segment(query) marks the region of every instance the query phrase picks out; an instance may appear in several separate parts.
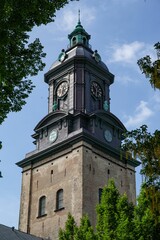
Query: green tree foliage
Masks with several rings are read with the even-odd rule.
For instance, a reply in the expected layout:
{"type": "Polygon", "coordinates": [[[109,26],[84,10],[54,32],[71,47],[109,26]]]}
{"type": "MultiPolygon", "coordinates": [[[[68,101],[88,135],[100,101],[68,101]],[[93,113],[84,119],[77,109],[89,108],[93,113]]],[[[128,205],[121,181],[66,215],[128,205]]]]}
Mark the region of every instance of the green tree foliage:
{"type": "MultiPolygon", "coordinates": [[[[160,239],[159,232],[160,234],[160,131],[156,130],[153,134],[149,133],[145,124],[138,129],[126,132],[125,137],[124,143],[122,148],[134,158],[138,158],[142,164],[142,168],[141,173],[143,176],[144,181],[141,193],[139,199],[138,198],[139,203],[136,209],[136,216],[137,214],[136,222],[138,222],[136,229],[139,228],[138,235],[141,231],[141,238],[135,238],[140,240],[147,239],[160,239]],[[146,225],[146,229],[144,226],[146,225]],[[148,221],[148,227],[147,225],[148,221]]],[[[150,81],[151,85],[154,89],[160,89],[160,42],[157,42],[154,46],[157,53],[157,60],[153,62],[150,56],[139,59],[137,63],[141,70],[150,81]]]]}
{"type": "Polygon", "coordinates": [[[159,223],[155,222],[155,215],[152,211],[150,207],[150,202],[147,195],[148,195],[146,188],[145,188],[142,186],[140,194],[138,198],[138,203],[136,207],[135,206],[134,217],[135,235],[135,239],[142,240],[159,240],[160,238],[160,220],[159,223]]]}
{"type": "Polygon", "coordinates": [[[160,42],[157,42],[154,46],[155,49],[157,53],[157,60],[152,62],[151,57],[148,55],[140,59],[139,59],[137,63],[140,69],[145,75],[149,80],[151,84],[151,86],[155,88],[160,89],[160,42]]]}
{"type": "Polygon", "coordinates": [[[66,222],[65,228],[64,230],[60,229],[59,234],[59,240],[74,240],[96,240],[96,236],[95,236],[94,232],[87,215],[83,216],[81,220],[80,226],[79,227],[77,226],[73,217],[69,212],[68,217],[68,218],[66,222]]]}
{"type": "Polygon", "coordinates": [[[116,215],[117,213],[117,208],[116,206],[120,196],[118,191],[114,183],[114,181],[109,181],[109,182],[108,186],[104,187],[103,192],[102,190],[101,202],[97,207],[97,227],[96,225],[98,236],[98,240],[103,239],[109,240],[112,239],[116,239],[116,235],[115,231],[117,227],[116,215]]]}
{"type": "Polygon", "coordinates": [[[97,207],[97,227],[96,225],[97,233],[97,239],[100,240],[128,240],[133,239],[133,223],[132,225],[133,219],[133,211],[134,209],[133,204],[129,203],[127,199],[126,195],[120,195],[115,185],[113,180],[110,180],[107,187],[104,188],[102,192],[102,196],[100,204],[97,207]]]}
{"type": "Polygon", "coordinates": [[[60,229],[59,234],[59,240],[73,240],[76,232],[77,232],[77,227],[74,219],[72,215],[69,212],[68,217],[68,218],[65,225],[65,229],[64,230],[60,229]]]}
{"type": "Polygon", "coordinates": [[[141,190],[140,194],[138,198],[138,202],[134,212],[134,226],[135,230],[134,231],[135,235],[135,239],[140,240],[159,240],[160,238],[160,231],[159,224],[155,223],[155,216],[150,207],[150,202],[147,195],[146,188],[142,187],[141,190]]]}
{"type": "Polygon", "coordinates": [[[29,42],[29,37],[28,33],[32,30],[34,26],[39,26],[54,21],[55,16],[55,12],[61,8],[70,1],[68,0],[27,0],[19,0],[13,1],[1,0],[0,3],[0,124],[3,122],[9,112],[15,111],[20,111],[22,107],[26,102],[26,99],[33,89],[33,85],[31,80],[27,78],[35,75],[39,72],[38,71],[42,70],[45,65],[41,60],[46,56],[43,52],[43,48],[38,38],[30,44],[29,42]]]}
{"type": "Polygon", "coordinates": [[[119,199],[117,203],[117,218],[116,216],[117,221],[116,236],[116,240],[131,240],[135,239],[134,236],[134,227],[133,220],[134,212],[134,208],[133,204],[128,202],[128,197],[127,199],[126,193],[119,198],[119,199]]]}
{"type": "Polygon", "coordinates": [[[155,221],[155,213],[153,213],[150,207],[150,201],[148,198],[146,188],[142,186],[140,194],[138,198],[136,206],[129,202],[126,195],[120,195],[115,185],[113,180],[110,180],[107,187],[106,185],[103,190],[100,204],[97,205],[97,222],[95,234],[90,224],[88,217],[84,216],[81,220],[80,226],[76,225],[73,217],[69,213],[67,222],[64,230],[61,229],[59,233],[59,240],[123,240],[160,240],[160,226],[155,221]]]}
{"type": "Polygon", "coordinates": [[[76,229],[78,230],[76,231],[74,240],[96,240],[96,235],[94,233],[93,227],[91,225],[89,219],[87,215],[84,215],[81,220],[80,226],[76,229]]]}
{"type": "Polygon", "coordinates": [[[144,183],[143,187],[145,187],[147,192],[148,200],[150,200],[150,207],[152,211],[155,215],[155,222],[156,220],[157,222],[160,217],[160,131],[157,130],[152,134],[147,131],[147,127],[145,124],[138,129],[130,131],[129,131],[125,134],[125,138],[123,146],[124,151],[129,151],[134,158],[136,157],[140,160],[142,164],[142,168],[141,173],[142,174],[144,179],[144,183]]]}

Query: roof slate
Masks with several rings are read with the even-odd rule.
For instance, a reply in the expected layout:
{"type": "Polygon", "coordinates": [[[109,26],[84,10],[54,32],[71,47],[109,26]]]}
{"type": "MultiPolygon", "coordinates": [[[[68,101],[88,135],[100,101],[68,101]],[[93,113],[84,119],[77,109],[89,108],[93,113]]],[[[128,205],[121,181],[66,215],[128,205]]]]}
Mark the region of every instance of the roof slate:
{"type": "Polygon", "coordinates": [[[0,224],[0,240],[45,240],[42,238],[38,237],[25,233],[15,229],[14,227],[10,227],[0,224]]]}

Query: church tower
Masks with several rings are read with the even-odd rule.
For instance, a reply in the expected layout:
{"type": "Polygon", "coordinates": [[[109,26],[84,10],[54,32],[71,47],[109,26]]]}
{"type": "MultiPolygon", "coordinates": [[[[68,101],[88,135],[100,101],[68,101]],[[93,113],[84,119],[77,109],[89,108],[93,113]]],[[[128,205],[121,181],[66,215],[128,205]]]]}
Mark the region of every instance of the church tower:
{"type": "Polygon", "coordinates": [[[49,89],[48,114],[36,125],[33,136],[36,149],[26,155],[25,159],[16,164],[22,168],[22,183],[20,213],[19,229],[26,232],[45,238],[53,240],[58,239],[58,232],[60,227],[63,228],[69,211],[74,217],[78,224],[84,213],[88,214],[92,224],[95,225],[96,219],[95,208],[99,201],[102,188],[107,184],[109,179],[113,178],[120,192],[122,193],[126,192],[130,201],[135,202],[136,195],[135,184],[135,167],[138,166],[138,162],[131,159],[127,159],[121,153],[120,149],[122,138],[122,134],[126,129],[120,120],[110,112],[110,86],[114,80],[114,76],[103,62],[97,50],[93,50],[89,44],[90,36],[85,30],[81,24],[79,16],[78,22],[72,33],[68,35],[69,41],[69,45],[67,49],[63,49],[54,63],[44,77],[45,81],[48,85],[49,89]]]}

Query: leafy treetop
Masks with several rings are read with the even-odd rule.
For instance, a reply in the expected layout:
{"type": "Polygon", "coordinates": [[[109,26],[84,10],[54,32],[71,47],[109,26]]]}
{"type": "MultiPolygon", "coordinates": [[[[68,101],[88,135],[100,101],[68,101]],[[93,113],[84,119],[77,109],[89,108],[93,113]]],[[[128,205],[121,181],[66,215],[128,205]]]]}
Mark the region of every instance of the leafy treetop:
{"type": "Polygon", "coordinates": [[[157,53],[157,60],[152,62],[151,57],[148,55],[138,60],[137,63],[140,69],[145,75],[149,80],[151,84],[151,86],[155,89],[160,89],[160,42],[157,42],[154,46],[155,49],[157,53]]]}
{"type": "Polygon", "coordinates": [[[59,240],[123,240],[160,240],[160,218],[156,224],[155,220],[155,216],[150,208],[150,202],[147,196],[146,188],[142,187],[140,194],[137,201],[137,205],[135,206],[128,201],[126,194],[120,195],[117,189],[113,180],[110,180],[107,186],[103,188],[102,194],[101,201],[97,206],[97,223],[95,227],[96,231],[94,232],[89,220],[88,216],[83,216],[80,223],[80,226],[77,225],[73,217],[69,213],[64,230],[60,229],[59,236],[59,240]]]}
{"type": "Polygon", "coordinates": [[[0,124],[3,122],[9,112],[15,111],[16,112],[21,110],[22,106],[26,103],[26,99],[33,89],[33,85],[31,80],[27,77],[36,75],[39,71],[43,70],[45,65],[41,60],[46,56],[43,52],[43,48],[38,38],[31,43],[29,43],[29,37],[28,33],[32,30],[34,26],[39,26],[54,21],[55,16],[55,12],[61,8],[66,4],[69,3],[69,0],[27,0],[19,0],[13,1],[1,0],[0,3],[0,72],[0,124]]]}
{"type": "Polygon", "coordinates": [[[155,219],[157,222],[156,215],[159,219],[160,213],[160,131],[156,130],[153,134],[149,133],[146,125],[142,125],[140,128],[135,130],[129,131],[125,133],[125,137],[123,145],[123,150],[130,152],[132,156],[136,158],[136,157],[141,161],[142,165],[141,174],[142,174],[144,179],[144,183],[143,185],[148,193],[148,197],[150,200],[150,207],[154,213],[155,215],[155,219]]]}

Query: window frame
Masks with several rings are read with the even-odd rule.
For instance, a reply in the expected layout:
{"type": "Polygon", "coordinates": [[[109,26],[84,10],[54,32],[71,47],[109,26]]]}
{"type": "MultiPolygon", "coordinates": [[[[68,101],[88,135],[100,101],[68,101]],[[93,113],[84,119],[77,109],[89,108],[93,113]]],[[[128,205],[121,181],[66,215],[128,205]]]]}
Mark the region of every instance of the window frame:
{"type": "Polygon", "coordinates": [[[77,38],[74,36],[72,39],[72,44],[74,47],[77,43],[77,38]]]}
{"type": "Polygon", "coordinates": [[[42,217],[47,215],[46,212],[46,196],[44,195],[40,197],[39,200],[38,213],[38,217],[42,217]]]}
{"type": "Polygon", "coordinates": [[[63,189],[59,189],[56,194],[56,210],[54,211],[58,211],[64,209],[64,193],[63,189]]]}

